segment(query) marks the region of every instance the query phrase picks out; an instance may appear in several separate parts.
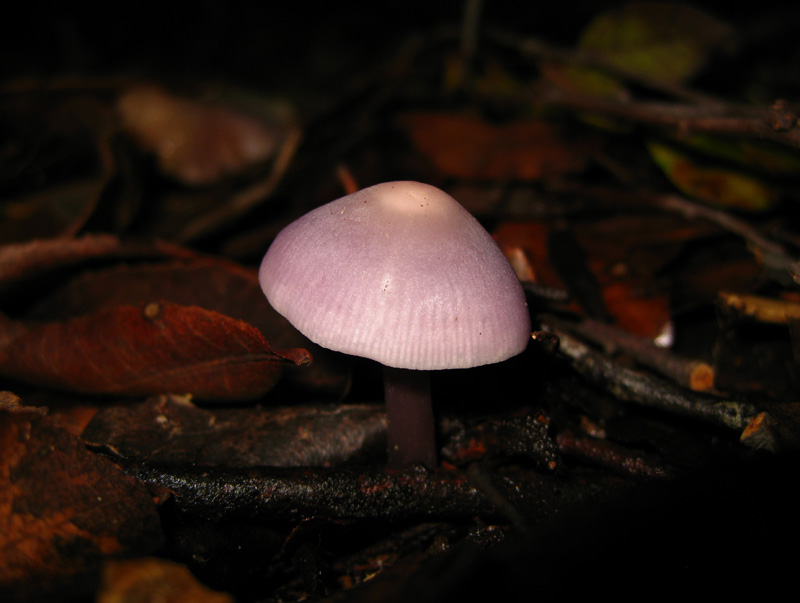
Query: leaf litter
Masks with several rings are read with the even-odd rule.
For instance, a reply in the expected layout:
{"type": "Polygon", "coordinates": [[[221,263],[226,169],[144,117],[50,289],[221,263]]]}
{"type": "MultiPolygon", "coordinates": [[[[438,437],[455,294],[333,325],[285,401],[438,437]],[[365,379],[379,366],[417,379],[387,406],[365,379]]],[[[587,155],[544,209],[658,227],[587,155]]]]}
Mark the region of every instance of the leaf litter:
{"type": "MultiPolygon", "coordinates": [[[[684,568],[703,568],[719,591],[740,581],[725,570],[744,560],[752,572],[780,570],[783,555],[755,524],[775,533],[798,533],[783,489],[792,485],[798,440],[797,325],[790,312],[798,283],[795,213],[798,122],[791,77],[763,80],[755,31],[765,23],[758,18],[728,21],[676,3],[658,2],[576,12],[569,27],[542,35],[543,7],[530,7],[508,20],[466,10],[461,34],[446,27],[415,35],[398,24],[366,53],[350,54],[360,35],[331,44],[332,28],[308,43],[326,44],[323,61],[280,72],[257,70],[287,84],[277,95],[217,84],[103,78],[22,80],[3,87],[4,161],[0,176],[3,243],[0,253],[0,376],[30,407],[12,410],[7,393],[1,424],[6,433],[30,433],[27,445],[9,438],[3,466],[18,484],[47,482],[55,520],[45,524],[6,505],[4,522],[35,534],[44,562],[0,583],[19,600],[30,599],[39,583],[96,590],[99,563],[120,552],[153,555],[149,519],[132,531],[138,546],[118,548],[112,528],[94,545],[65,510],[78,496],[59,468],[50,481],[31,458],[70,446],[107,467],[105,455],[150,489],[141,510],[159,503],[163,543],[157,554],[186,564],[204,583],[245,600],[444,600],[468,591],[492,597],[566,591],[577,583],[602,584],[613,574],[622,590],[671,572],[679,589],[684,568]],[[493,232],[524,282],[537,329],[525,354],[502,365],[439,376],[441,469],[385,472],[379,372],[368,362],[343,358],[312,346],[274,314],[260,294],[254,268],[273,236],[294,217],[355,188],[400,177],[425,180],[458,194],[493,232]],[[765,325],[757,314],[731,311],[731,298],[779,310],[785,318],[765,325]],[[327,85],[308,90],[289,74],[321,74],[327,85]],[[686,370],[703,365],[713,377],[694,387],[686,370]],[[353,56],[371,60],[370,76],[352,74],[353,56]],[[56,424],[82,432],[91,453],[56,424]],[[701,539],[713,550],[703,556],[685,543],[701,539]]],[[[141,560],[142,574],[107,570],[102,593],[112,593],[130,578],[141,589],[184,588],[187,577],[141,560]]],[[[85,469],[80,483],[103,484],[101,468],[85,469]]],[[[113,499],[108,514],[129,517],[124,501],[113,499]]],[[[770,66],[788,70],[785,57],[770,66]]]]}

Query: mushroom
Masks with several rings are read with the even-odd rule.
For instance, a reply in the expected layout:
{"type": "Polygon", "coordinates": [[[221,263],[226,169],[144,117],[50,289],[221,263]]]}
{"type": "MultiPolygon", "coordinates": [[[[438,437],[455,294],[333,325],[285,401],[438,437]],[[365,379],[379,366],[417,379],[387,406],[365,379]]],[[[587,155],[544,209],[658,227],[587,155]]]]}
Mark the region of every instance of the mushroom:
{"type": "Polygon", "coordinates": [[[408,181],[383,183],[355,192],[311,211],[280,231],[261,263],[259,279],[267,300],[301,332],[320,346],[344,353],[373,359],[384,366],[389,466],[398,469],[417,462],[435,468],[436,454],[429,371],[472,367],[499,362],[523,352],[530,337],[530,317],[522,288],[510,265],[490,235],[469,212],[444,191],[426,184],[408,181]]]}

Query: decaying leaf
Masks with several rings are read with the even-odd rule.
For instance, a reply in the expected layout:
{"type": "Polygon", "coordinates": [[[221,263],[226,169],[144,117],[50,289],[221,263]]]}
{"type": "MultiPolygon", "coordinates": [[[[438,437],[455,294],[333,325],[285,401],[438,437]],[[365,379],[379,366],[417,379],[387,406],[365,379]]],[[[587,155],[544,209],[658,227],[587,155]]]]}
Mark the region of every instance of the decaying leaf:
{"type": "Polygon", "coordinates": [[[709,135],[698,135],[680,139],[681,143],[693,149],[713,157],[729,161],[746,168],[753,169],[766,174],[780,176],[791,176],[800,174],[800,154],[795,150],[756,140],[747,140],[728,137],[716,137],[709,135]]]}
{"type": "Polygon", "coordinates": [[[656,163],[675,186],[686,195],[715,205],[738,210],[763,211],[772,208],[779,198],[778,192],[759,178],[716,165],[707,165],[672,146],[651,140],[648,146],[648,150],[656,163]]]}
{"type": "Polygon", "coordinates": [[[308,364],[311,359],[307,351],[300,349],[273,351],[261,333],[253,326],[212,311],[165,302],[154,302],[139,306],[119,306],[101,310],[93,314],[65,321],[33,326],[5,319],[0,322],[0,373],[16,379],[63,390],[96,394],[147,395],[165,392],[190,393],[201,399],[222,400],[245,400],[260,397],[276,383],[285,364],[308,364]]]}
{"type": "Polygon", "coordinates": [[[576,140],[571,137],[566,128],[553,123],[531,119],[500,125],[491,124],[476,116],[463,114],[427,113],[422,112],[404,115],[400,121],[419,150],[430,159],[437,171],[443,175],[471,180],[511,180],[534,181],[582,171],[599,151],[599,142],[594,138],[584,136],[576,140]]]}
{"type": "Polygon", "coordinates": [[[254,116],[221,104],[209,104],[172,95],[155,86],[140,86],[131,88],[121,95],[117,103],[123,126],[145,149],[155,154],[162,171],[188,185],[203,185],[215,182],[224,176],[237,174],[249,167],[270,159],[280,147],[290,125],[291,113],[283,104],[276,112],[274,123],[268,123],[254,116]]]}
{"type": "Polygon", "coordinates": [[[143,486],[123,473],[116,465],[86,451],[82,441],[60,429],[52,420],[35,410],[19,408],[0,408],[0,518],[0,597],[4,600],[74,600],[75,589],[87,588],[81,582],[85,575],[95,570],[103,556],[137,553],[152,553],[160,544],[162,536],[154,502],[143,486]]]}
{"type": "Polygon", "coordinates": [[[386,417],[382,407],[373,405],[321,405],[280,407],[203,409],[181,396],[160,396],[138,403],[109,406],[101,409],[93,418],[82,434],[84,440],[94,445],[111,447],[119,457],[135,461],[164,465],[193,465],[234,467],[263,466],[283,467],[330,466],[353,460],[376,450],[380,453],[385,449],[386,417]]]}

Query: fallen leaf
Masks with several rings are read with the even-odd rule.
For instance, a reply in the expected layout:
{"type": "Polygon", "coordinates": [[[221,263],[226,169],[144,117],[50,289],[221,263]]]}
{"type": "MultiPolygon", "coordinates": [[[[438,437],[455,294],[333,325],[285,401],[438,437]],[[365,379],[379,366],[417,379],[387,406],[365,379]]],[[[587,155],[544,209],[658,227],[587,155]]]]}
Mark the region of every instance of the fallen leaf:
{"type": "Polygon", "coordinates": [[[117,103],[123,128],[147,150],[155,154],[161,170],[166,174],[188,185],[208,185],[225,176],[238,174],[252,165],[264,162],[272,157],[280,147],[293,120],[290,109],[284,105],[275,108],[275,121],[271,123],[219,103],[212,104],[173,95],[155,86],[138,86],[123,92],[117,103]]]}
{"type": "Polygon", "coordinates": [[[198,408],[183,396],[160,396],[133,404],[121,404],[102,408],[92,419],[82,434],[83,439],[91,444],[111,447],[119,457],[138,462],[162,465],[192,465],[238,467],[253,466],[294,467],[331,466],[385,451],[386,416],[383,408],[375,405],[344,405],[336,404],[254,408],[198,408]]]}
{"type": "Polygon", "coordinates": [[[269,304],[259,284],[257,271],[226,260],[209,257],[196,257],[191,259],[168,260],[160,263],[120,264],[104,269],[84,272],[49,292],[21,312],[21,317],[27,320],[48,322],[96,312],[106,307],[122,305],[140,305],[155,299],[163,300],[186,306],[196,306],[244,321],[257,328],[268,340],[274,348],[304,348],[310,350],[314,358],[313,364],[303,371],[293,371],[284,376],[301,389],[313,394],[326,393],[335,397],[340,397],[349,385],[349,373],[340,355],[316,345],[305,337],[269,304]]]}
{"type": "Polygon", "coordinates": [[[721,47],[732,33],[730,27],[705,12],[694,7],[672,2],[633,2],[611,10],[596,17],[583,34],[579,45],[581,49],[599,52],[612,62],[630,72],[639,73],[668,82],[682,82],[698,72],[712,51],[721,47]]]}
{"type": "MultiPolygon", "coordinates": [[[[597,293],[602,299],[588,300],[591,304],[601,303],[616,325],[633,334],[652,339],[658,336],[670,319],[670,299],[655,275],[665,262],[676,255],[685,242],[708,233],[709,227],[693,227],[680,217],[644,214],[640,216],[613,216],[571,226],[572,235],[585,257],[581,260],[596,282],[597,293]]],[[[522,223],[506,223],[495,231],[495,237],[501,249],[515,249],[523,254],[537,284],[558,289],[567,288],[567,278],[558,272],[552,250],[547,243],[556,227],[547,221],[522,223]]],[[[568,307],[572,312],[587,313],[576,301],[587,301],[575,299],[568,307]]]]}
{"type": "Polygon", "coordinates": [[[162,536],[154,502],[145,488],[109,461],[88,452],[80,439],[65,432],[41,412],[23,407],[12,408],[0,407],[0,515],[0,599],[19,600],[74,600],[74,588],[80,589],[87,573],[94,572],[103,556],[152,552],[161,544],[162,536]]]}
{"type": "Polygon", "coordinates": [[[57,273],[72,269],[85,263],[97,264],[102,261],[130,259],[141,260],[149,258],[190,258],[199,257],[196,253],[184,248],[160,241],[148,242],[122,241],[116,236],[104,234],[94,234],[75,238],[59,238],[34,240],[23,243],[0,246],[0,300],[4,300],[6,296],[18,299],[24,285],[37,282],[38,288],[42,288],[42,282],[57,273]]]}
{"type": "Polygon", "coordinates": [[[441,175],[469,180],[513,180],[534,181],[582,171],[601,148],[598,139],[584,136],[576,141],[563,126],[541,120],[527,119],[499,125],[489,123],[474,115],[420,112],[407,114],[399,120],[418,149],[427,156],[441,175]]]}
{"type": "MultiPolygon", "coordinates": [[[[650,80],[673,84],[686,81],[704,66],[712,52],[727,47],[732,32],[730,27],[705,12],[690,6],[669,2],[632,2],[609,10],[596,16],[583,32],[578,47],[581,51],[605,61],[624,72],[645,77],[650,80]]],[[[573,65],[547,64],[544,69],[549,78],[565,89],[600,96],[618,96],[624,94],[625,86],[615,77],[596,69],[573,65]]]]}
{"type": "Polygon", "coordinates": [[[717,165],[710,165],[692,157],[673,146],[654,141],[648,143],[648,149],[655,162],[674,185],[687,196],[718,206],[733,209],[752,211],[764,211],[773,207],[779,198],[778,192],[759,178],[717,165]]]}
{"type": "Polygon", "coordinates": [[[201,256],[190,259],[166,259],[162,262],[124,263],[101,269],[83,272],[42,296],[35,305],[24,310],[22,314],[26,320],[47,321],[60,320],[97,311],[107,306],[122,305],[139,305],[155,299],[161,299],[183,305],[200,307],[246,321],[260,329],[263,333],[271,336],[277,314],[268,303],[260,287],[257,271],[226,260],[201,256]]]}
{"type": "Polygon", "coordinates": [[[95,208],[100,195],[107,184],[107,178],[99,176],[91,178],[77,180],[33,192],[24,196],[5,200],[0,208],[0,242],[7,243],[23,242],[31,239],[74,235],[85,223],[88,217],[95,208]]]}
{"type": "Polygon", "coordinates": [[[800,173],[800,153],[795,149],[783,147],[766,142],[705,135],[698,135],[682,138],[681,143],[693,149],[713,157],[723,159],[744,167],[757,170],[766,174],[781,176],[793,176],[800,173]]]}
{"type": "Polygon", "coordinates": [[[274,352],[258,329],[246,323],[212,311],[165,302],[153,302],[142,306],[119,306],[101,310],[93,314],[64,321],[35,326],[5,319],[0,321],[0,373],[12,378],[57,389],[90,394],[145,395],[170,392],[189,393],[200,399],[233,401],[259,398],[276,384],[285,364],[308,364],[312,359],[306,350],[296,349],[274,352]]]}

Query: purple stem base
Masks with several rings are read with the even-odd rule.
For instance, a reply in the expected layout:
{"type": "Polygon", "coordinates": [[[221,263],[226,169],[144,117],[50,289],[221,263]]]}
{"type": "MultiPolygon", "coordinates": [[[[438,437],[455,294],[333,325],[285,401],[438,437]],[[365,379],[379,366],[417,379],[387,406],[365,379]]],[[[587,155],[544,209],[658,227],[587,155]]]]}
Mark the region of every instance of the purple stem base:
{"type": "Polygon", "coordinates": [[[388,467],[394,469],[401,469],[416,463],[420,463],[431,469],[437,468],[434,421],[431,402],[430,373],[426,371],[384,367],[385,398],[388,420],[388,467]]]}

